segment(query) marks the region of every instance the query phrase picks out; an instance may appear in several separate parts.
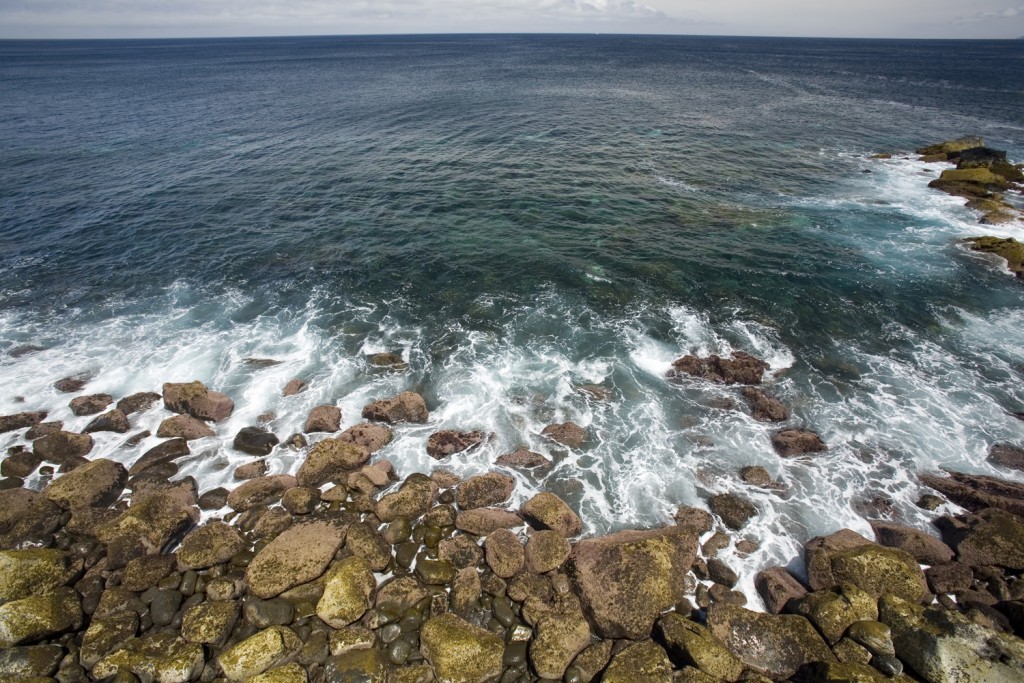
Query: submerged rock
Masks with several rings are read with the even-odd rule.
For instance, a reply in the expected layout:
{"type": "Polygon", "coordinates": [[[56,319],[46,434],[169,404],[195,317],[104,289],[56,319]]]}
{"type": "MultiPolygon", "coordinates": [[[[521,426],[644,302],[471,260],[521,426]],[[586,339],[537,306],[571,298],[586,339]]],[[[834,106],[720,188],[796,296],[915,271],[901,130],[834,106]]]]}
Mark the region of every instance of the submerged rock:
{"type": "Polygon", "coordinates": [[[495,465],[517,468],[529,469],[538,468],[547,468],[552,466],[552,462],[543,455],[522,448],[514,452],[501,455],[495,461],[495,465]]]}
{"type": "Polygon", "coordinates": [[[755,387],[744,387],[743,395],[750,405],[752,414],[755,420],[773,422],[783,422],[789,418],[789,408],[778,399],[755,387]]]}
{"type": "Polygon", "coordinates": [[[575,449],[580,448],[589,438],[586,430],[582,427],[572,422],[564,422],[566,423],[548,425],[542,430],[541,434],[564,446],[575,449]]]}
{"type": "Polygon", "coordinates": [[[812,430],[800,429],[784,429],[772,435],[771,440],[774,449],[780,456],[788,458],[813,453],[827,451],[827,446],[818,434],[812,430]]]}
{"type": "Polygon", "coordinates": [[[479,447],[489,439],[491,435],[480,431],[463,432],[456,430],[441,430],[430,435],[426,448],[428,455],[436,459],[441,459],[460,452],[479,447]]]}

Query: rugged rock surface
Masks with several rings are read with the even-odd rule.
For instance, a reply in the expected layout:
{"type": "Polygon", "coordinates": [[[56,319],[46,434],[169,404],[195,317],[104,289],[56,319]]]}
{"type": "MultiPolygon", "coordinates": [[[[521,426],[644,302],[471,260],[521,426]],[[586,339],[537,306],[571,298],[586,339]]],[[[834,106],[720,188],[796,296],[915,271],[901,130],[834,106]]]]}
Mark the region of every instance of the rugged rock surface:
{"type": "Polygon", "coordinates": [[[798,429],[784,429],[772,435],[771,440],[773,447],[778,455],[788,458],[813,453],[827,451],[827,446],[818,434],[812,430],[798,429]]]}
{"type": "Polygon", "coordinates": [[[552,493],[544,492],[538,494],[524,503],[521,510],[523,517],[530,523],[540,529],[552,529],[567,537],[577,536],[582,531],[582,523],[577,514],[562,500],[552,493]]]}
{"type": "Polygon", "coordinates": [[[944,538],[956,552],[958,561],[969,566],[999,566],[1018,571],[1024,570],[1024,519],[999,509],[992,508],[979,511],[976,515],[967,515],[939,520],[944,538]]]}
{"type": "Polygon", "coordinates": [[[949,477],[944,477],[928,474],[918,475],[922,483],[942,493],[951,501],[971,511],[976,512],[986,508],[999,508],[1024,518],[1024,484],[987,476],[955,472],[949,472],[949,477]]]}
{"type": "Polygon", "coordinates": [[[771,567],[758,573],[755,578],[755,587],[762,598],[768,611],[773,614],[778,614],[783,611],[790,600],[800,598],[807,594],[807,589],[783,567],[771,567]]]}
{"type": "Polygon", "coordinates": [[[94,394],[92,395],[77,397],[70,401],[69,406],[72,412],[76,416],[85,416],[97,414],[113,402],[112,396],[108,394],[94,394]]]}
{"type": "Polygon", "coordinates": [[[343,432],[338,438],[344,441],[368,448],[371,454],[375,453],[391,443],[393,436],[392,430],[384,425],[369,423],[362,423],[351,427],[343,432]]]}
{"type": "Polygon", "coordinates": [[[385,495],[376,504],[376,515],[382,522],[392,522],[399,517],[403,517],[407,520],[414,520],[428,511],[431,507],[437,495],[437,486],[430,478],[423,475],[416,474],[408,477],[398,491],[385,495]]]}
{"type": "Polygon", "coordinates": [[[761,383],[764,372],[770,368],[769,364],[744,352],[736,352],[731,359],[724,358],[714,355],[702,358],[691,355],[684,356],[673,362],[672,367],[667,376],[670,380],[679,381],[688,376],[702,379],[718,383],[756,385],[761,383]]]}
{"type": "Polygon", "coordinates": [[[128,418],[123,412],[118,409],[114,409],[98,416],[88,423],[83,431],[87,433],[109,431],[119,433],[125,433],[129,431],[130,425],[128,418]]]}
{"type": "Polygon", "coordinates": [[[104,458],[100,458],[87,463],[59,477],[49,484],[44,491],[44,496],[66,509],[72,509],[91,506],[108,506],[118,499],[123,491],[128,479],[128,473],[122,464],[104,458]]]}
{"type": "Polygon", "coordinates": [[[47,413],[44,411],[36,411],[32,412],[24,412],[10,415],[0,416],[0,434],[31,427],[38,424],[46,419],[47,413]]]}
{"type": "Polygon", "coordinates": [[[749,386],[744,388],[743,395],[750,405],[752,415],[755,420],[770,422],[783,422],[788,419],[790,414],[787,406],[778,399],[755,387],[749,386]]]}
{"type": "Polygon", "coordinates": [[[142,412],[147,410],[161,399],[161,395],[155,392],[140,392],[125,397],[119,400],[116,404],[116,408],[126,415],[130,415],[136,412],[142,412]]]}
{"type": "Polygon", "coordinates": [[[62,431],[37,439],[33,444],[33,452],[44,460],[61,464],[74,458],[86,456],[92,449],[93,445],[92,437],[86,434],[79,434],[62,431]]]}
{"type": "Polygon", "coordinates": [[[671,662],[663,649],[651,640],[628,645],[613,656],[602,678],[602,683],[633,683],[641,680],[647,683],[669,683],[673,680],[671,662]]]}
{"type": "Polygon", "coordinates": [[[189,415],[200,420],[218,422],[230,416],[234,408],[234,403],[229,397],[222,393],[208,390],[203,383],[197,380],[189,383],[164,383],[163,388],[163,396],[164,406],[173,412],[189,415]]]}
{"type": "Polygon", "coordinates": [[[323,595],[317,604],[316,613],[322,620],[333,628],[342,628],[358,620],[373,604],[372,596],[376,588],[376,582],[369,562],[363,557],[353,556],[334,564],[325,577],[323,595]]]}
{"type": "Polygon", "coordinates": [[[303,432],[307,433],[324,432],[332,433],[340,430],[340,426],[342,415],[340,408],[333,405],[320,405],[313,408],[308,415],[303,428],[303,432]]]}
{"type": "Polygon", "coordinates": [[[232,509],[241,512],[278,501],[285,491],[298,485],[296,478],[289,475],[273,475],[245,481],[228,494],[226,502],[232,509]]]}
{"type": "Polygon", "coordinates": [[[552,466],[552,462],[543,455],[521,448],[519,450],[499,456],[495,461],[496,465],[521,469],[548,468],[552,466]]]}
{"type": "Polygon", "coordinates": [[[186,535],[177,552],[178,566],[184,570],[193,569],[203,569],[227,562],[247,545],[236,529],[221,521],[213,520],[186,535]]]}
{"type": "Polygon", "coordinates": [[[161,438],[182,438],[188,441],[206,437],[215,436],[215,432],[204,422],[190,415],[178,415],[162,421],[157,430],[157,436],[161,438]]]}
{"type": "Polygon", "coordinates": [[[1024,245],[1013,238],[1000,238],[987,236],[966,239],[965,242],[972,251],[994,254],[1001,257],[1007,261],[1007,268],[1019,278],[1024,278],[1024,245]]]}
{"type": "Polygon", "coordinates": [[[314,580],[324,573],[344,539],[345,527],[325,521],[312,521],[293,526],[282,533],[257,554],[246,569],[245,576],[254,595],[263,599],[272,598],[295,586],[314,580]]]}
{"type": "Polygon", "coordinates": [[[272,433],[265,429],[258,427],[243,427],[236,435],[232,444],[234,449],[253,455],[260,456],[268,455],[272,452],[274,447],[279,443],[279,439],[272,433]]]}
{"type": "Polygon", "coordinates": [[[717,638],[706,627],[686,619],[675,613],[669,613],[659,619],[656,628],[656,635],[676,667],[692,666],[717,680],[722,680],[731,683],[737,681],[744,671],[744,664],[717,638]]]}
{"type": "Polygon", "coordinates": [[[749,499],[735,494],[726,493],[713,496],[709,501],[709,505],[713,513],[719,516],[727,527],[734,530],[739,530],[753,517],[757,515],[757,509],[749,499]]]}
{"type": "Polygon", "coordinates": [[[922,531],[901,525],[887,522],[872,522],[871,526],[877,540],[881,545],[900,549],[910,554],[921,564],[930,565],[944,564],[952,560],[954,553],[949,547],[939,539],[922,531]]]}
{"type": "Polygon", "coordinates": [[[844,582],[850,583],[876,597],[887,593],[915,601],[922,599],[928,592],[926,580],[916,560],[909,554],[901,550],[878,545],[850,530],[845,529],[828,536],[814,538],[806,544],[806,560],[808,580],[812,589],[819,590],[830,588],[844,582]]]}
{"type": "Polygon", "coordinates": [[[135,476],[149,468],[157,466],[183,456],[191,454],[186,439],[182,438],[172,438],[159,444],[148,450],[129,467],[129,476],[135,476]]]}
{"type": "Polygon", "coordinates": [[[496,505],[507,501],[515,487],[515,479],[510,476],[494,472],[471,477],[460,484],[456,490],[456,501],[460,508],[465,510],[496,505]]]}
{"type": "Polygon", "coordinates": [[[490,438],[489,434],[479,431],[464,432],[456,430],[442,430],[430,435],[428,439],[426,448],[428,455],[436,459],[442,459],[451,455],[479,447],[490,438]]]}
{"type": "Polygon", "coordinates": [[[454,683],[486,683],[501,677],[504,645],[500,637],[473,625],[453,614],[444,614],[426,621],[420,632],[420,646],[423,656],[431,665],[438,680],[454,683]]]}
{"type": "Polygon", "coordinates": [[[418,393],[406,391],[390,399],[376,401],[364,407],[362,411],[363,419],[394,424],[406,422],[411,423],[426,423],[429,417],[429,413],[424,400],[418,393]]]}
{"type": "Polygon", "coordinates": [[[564,446],[575,449],[581,448],[583,444],[587,442],[589,437],[586,429],[572,422],[548,425],[542,430],[541,434],[558,443],[564,446]]]}
{"type": "Polygon", "coordinates": [[[991,447],[987,460],[992,463],[998,466],[1019,471],[1024,471],[1024,448],[1020,448],[1009,444],[996,444],[991,447]]]}
{"type": "Polygon", "coordinates": [[[326,439],[317,443],[311,448],[297,474],[299,485],[317,487],[329,482],[344,482],[350,472],[357,470],[368,462],[371,454],[367,448],[338,439],[326,439]]]}

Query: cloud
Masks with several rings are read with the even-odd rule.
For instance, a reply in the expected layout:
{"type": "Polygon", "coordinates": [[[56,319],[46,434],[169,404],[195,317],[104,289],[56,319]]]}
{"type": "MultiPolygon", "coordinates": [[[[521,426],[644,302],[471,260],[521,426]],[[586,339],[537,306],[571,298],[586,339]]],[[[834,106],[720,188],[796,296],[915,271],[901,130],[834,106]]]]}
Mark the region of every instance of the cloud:
{"type": "Polygon", "coordinates": [[[993,19],[1012,18],[1024,15],[1024,6],[1011,7],[1001,10],[986,10],[977,12],[970,16],[958,18],[958,22],[963,23],[972,23],[984,21],[988,21],[993,19]]]}

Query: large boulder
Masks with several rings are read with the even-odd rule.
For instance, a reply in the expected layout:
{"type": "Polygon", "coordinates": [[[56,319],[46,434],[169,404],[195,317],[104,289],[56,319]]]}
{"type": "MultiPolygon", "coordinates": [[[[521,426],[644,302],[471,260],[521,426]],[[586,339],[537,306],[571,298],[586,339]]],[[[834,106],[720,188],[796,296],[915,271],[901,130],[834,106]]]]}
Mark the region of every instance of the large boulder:
{"type": "Polygon", "coordinates": [[[218,661],[225,678],[232,683],[242,683],[257,676],[272,667],[290,662],[301,650],[302,642],[291,628],[277,625],[258,632],[233,646],[219,655],[218,661]]]}
{"type": "Polygon", "coordinates": [[[719,602],[708,607],[707,622],[711,634],[718,638],[746,667],[775,680],[784,680],[790,678],[802,667],[812,662],[835,662],[835,655],[808,620],[798,615],[781,615],[777,616],[753,612],[737,606],[719,602]]]}
{"type": "Polygon", "coordinates": [[[984,142],[983,138],[976,136],[968,136],[966,137],[949,140],[916,149],[917,153],[924,156],[945,155],[953,154],[955,156],[965,150],[980,147],[984,147],[984,142]]]}
{"type": "Polygon", "coordinates": [[[578,609],[551,612],[541,617],[536,624],[536,634],[529,645],[529,657],[534,669],[542,679],[561,680],[575,657],[591,643],[590,625],[578,609]]]}
{"type": "Polygon", "coordinates": [[[683,579],[696,555],[697,537],[692,531],[684,527],[667,527],[663,529],[648,531],[623,531],[608,536],[583,540],[576,544],[567,563],[569,575],[580,597],[584,609],[601,637],[639,639],[650,634],[654,621],[662,611],[677,601],[682,591],[683,579]]]}
{"type": "Polygon", "coordinates": [[[495,461],[496,465],[521,469],[548,468],[552,466],[552,462],[544,456],[524,448],[521,448],[516,451],[499,456],[495,461]]]}
{"type": "Polygon", "coordinates": [[[45,539],[61,525],[62,509],[47,499],[42,493],[23,488],[0,490],[0,548],[13,548],[27,541],[36,544],[45,539]]]}
{"type": "Polygon", "coordinates": [[[46,594],[61,586],[65,586],[81,567],[72,562],[70,556],[56,549],[28,548],[24,549],[0,551],[0,604],[24,598],[34,594],[46,594]]]}
{"type": "Polygon", "coordinates": [[[125,397],[119,400],[116,405],[116,408],[126,415],[147,410],[155,403],[161,399],[161,395],[155,392],[140,392],[125,397]]]}
{"type": "Polygon", "coordinates": [[[453,614],[448,613],[428,620],[420,630],[420,646],[422,655],[430,664],[437,680],[447,683],[488,683],[500,678],[503,668],[504,644],[500,636],[473,625],[453,614]]]}
{"type": "Polygon", "coordinates": [[[93,415],[99,413],[107,406],[113,402],[112,396],[108,394],[94,394],[90,395],[77,397],[70,401],[69,406],[72,412],[76,416],[84,416],[93,415]]]}
{"type": "Polygon", "coordinates": [[[164,383],[163,388],[163,398],[165,407],[173,412],[190,415],[200,420],[218,422],[230,416],[233,411],[234,403],[229,397],[222,393],[208,390],[203,383],[197,380],[189,383],[164,383]]]}
{"type": "Polygon", "coordinates": [[[949,547],[939,539],[924,532],[907,526],[886,522],[872,522],[871,526],[877,541],[882,545],[901,549],[913,556],[920,564],[933,565],[948,563],[953,557],[954,553],[949,547]]]}
{"type": "Polygon", "coordinates": [[[248,454],[259,456],[269,455],[275,446],[279,443],[279,439],[272,433],[265,429],[258,427],[249,426],[241,429],[236,435],[233,441],[233,448],[248,454]]]}
{"type": "Polygon", "coordinates": [[[128,471],[129,475],[133,477],[148,469],[190,454],[191,452],[186,439],[178,437],[166,440],[149,449],[132,464],[128,471]]]}
{"type": "Polygon", "coordinates": [[[561,499],[552,493],[542,492],[525,502],[521,509],[522,516],[530,523],[541,529],[553,529],[568,537],[575,536],[581,533],[582,525],[579,516],[561,499]]]}
{"type": "Polygon", "coordinates": [[[673,663],[678,667],[692,666],[717,679],[732,683],[738,680],[745,667],[733,653],[704,626],[693,622],[675,613],[667,613],[659,619],[656,628],[656,633],[673,663]]]}
{"type": "Polygon", "coordinates": [[[956,551],[959,562],[971,566],[1001,566],[1016,571],[1024,570],[1024,520],[1017,516],[996,508],[979,511],[976,515],[967,514],[953,519],[938,520],[942,528],[943,536],[956,551]]]}
{"type": "Polygon", "coordinates": [[[795,457],[812,453],[827,451],[827,446],[818,434],[812,430],[802,429],[785,429],[775,433],[771,437],[771,443],[777,454],[785,458],[795,457]]]}
{"type": "Polygon", "coordinates": [[[456,501],[460,508],[465,510],[496,505],[507,501],[515,487],[515,479],[510,476],[494,472],[472,477],[462,482],[456,490],[456,501]]]}
{"type": "Polygon", "coordinates": [[[93,669],[93,675],[98,681],[114,675],[121,671],[131,672],[141,680],[163,683],[188,683],[197,679],[202,671],[205,662],[203,649],[200,645],[189,643],[172,633],[164,632],[156,632],[145,636],[128,640],[120,649],[100,660],[93,669]]]}
{"type": "Polygon", "coordinates": [[[536,574],[543,574],[558,569],[568,557],[571,551],[571,547],[568,541],[560,532],[553,530],[541,530],[530,535],[525,548],[525,564],[529,572],[536,574]]]}
{"type": "Polygon", "coordinates": [[[198,519],[198,511],[177,496],[167,493],[155,492],[134,497],[129,508],[114,519],[99,526],[96,531],[98,539],[107,544],[108,566],[112,569],[122,566],[130,559],[145,554],[157,554],[171,540],[189,528],[198,519]]]}
{"type": "Polygon", "coordinates": [[[32,595],[0,605],[0,648],[6,648],[80,628],[83,616],[79,595],[70,587],[58,587],[45,594],[39,595],[32,595]]]}
{"type": "Polygon", "coordinates": [[[405,391],[392,398],[376,401],[364,407],[362,411],[363,419],[394,424],[401,423],[426,423],[430,415],[422,396],[414,392],[405,391]]]}
{"type": "Polygon", "coordinates": [[[571,448],[578,449],[590,439],[586,429],[570,421],[564,423],[548,425],[542,430],[541,435],[546,437],[564,446],[571,448]]]}
{"type": "Polygon", "coordinates": [[[975,512],[988,508],[999,508],[1024,518],[1024,483],[1015,482],[987,476],[955,472],[950,472],[948,477],[925,474],[919,475],[920,482],[942,493],[952,502],[970,511],[975,512]]]}
{"type": "Polygon", "coordinates": [[[759,572],[755,577],[755,587],[765,604],[766,609],[773,614],[780,614],[791,599],[797,599],[806,595],[807,589],[791,574],[783,567],[772,567],[759,572]]]}
{"type": "Polygon", "coordinates": [[[128,432],[130,428],[130,424],[127,416],[121,410],[115,409],[97,416],[87,424],[83,431],[89,433],[108,431],[122,434],[128,432]]]}
{"type": "Polygon", "coordinates": [[[269,599],[295,586],[314,580],[324,573],[345,537],[345,527],[327,521],[316,520],[306,523],[298,524],[284,531],[255,555],[247,568],[245,575],[250,587],[250,592],[260,598],[269,599]]]}
{"type": "Polygon", "coordinates": [[[330,438],[318,442],[311,448],[297,474],[299,485],[317,487],[332,481],[345,482],[350,472],[357,470],[369,461],[371,454],[367,448],[340,439],[330,438]]]}
{"type": "Polygon", "coordinates": [[[926,579],[914,557],[902,550],[881,546],[848,529],[843,529],[829,536],[813,538],[805,547],[808,581],[813,590],[827,589],[847,581],[875,597],[888,593],[915,601],[920,600],[928,594],[926,579]]]}
{"type": "Polygon", "coordinates": [[[106,507],[116,501],[123,491],[128,479],[128,472],[122,464],[103,458],[99,458],[76,468],[52,481],[43,491],[45,496],[65,509],[73,509],[92,506],[106,507]]]}
{"type": "Polygon", "coordinates": [[[479,536],[485,536],[499,529],[509,529],[524,525],[521,517],[512,512],[498,508],[477,508],[459,512],[456,519],[456,527],[460,530],[479,536]]]}
{"type": "Polygon", "coordinates": [[[316,608],[316,612],[320,619],[333,628],[340,629],[360,619],[373,604],[372,596],[376,587],[376,581],[369,562],[364,558],[357,555],[345,559],[333,565],[324,580],[324,590],[316,608]]]}
{"type": "Polygon", "coordinates": [[[714,354],[703,359],[690,354],[674,361],[667,375],[670,380],[678,381],[687,376],[699,378],[718,383],[756,385],[761,383],[765,371],[770,368],[769,364],[744,352],[736,352],[731,359],[722,358],[714,354]]]}
{"type": "Polygon", "coordinates": [[[490,435],[481,431],[472,431],[466,432],[455,430],[441,430],[430,435],[427,442],[426,449],[428,454],[435,459],[442,459],[454,454],[479,447],[489,439],[490,435]]]}
{"type": "Polygon", "coordinates": [[[178,565],[184,570],[193,569],[203,569],[227,562],[234,555],[245,548],[246,544],[235,528],[219,520],[212,520],[185,536],[177,552],[178,565]]]}
{"type": "Polygon", "coordinates": [[[783,422],[789,418],[789,408],[778,399],[755,387],[749,386],[744,388],[743,395],[750,405],[752,417],[756,420],[770,422],[783,422]]]}
{"type": "Polygon", "coordinates": [[[60,464],[78,457],[83,457],[91,451],[93,446],[93,438],[87,434],[80,434],[61,431],[37,439],[32,444],[34,453],[44,460],[60,464]]]}
{"type": "Polygon", "coordinates": [[[344,431],[338,438],[343,441],[361,446],[369,450],[371,454],[380,450],[389,444],[393,439],[393,431],[385,425],[370,423],[362,423],[353,426],[344,431]]]}
{"type": "Polygon", "coordinates": [[[323,432],[335,432],[339,430],[342,417],[341,409],[333,405],[326,404],[314,407],[309,414],[303,428],[304,433],[323,432]]]}
{"type": "Polygon", "coordinates": [[[877,598],[850,584],[841,584],[832,589],[810,593],[789,603],[786,610],[805,617],[814,625],[830,644],[835,645],[843,636],[852,624],[862,621],[871,621],[877,619],[877,598]]]}
{"type": "Polygon", "coordinates": [[[0,416],[0,434],[31,427],[42,422],[47,416],[46,411],[34,411],[32,412],[24,412],[10,415],[0,416]]]}
{"type": "Polygon", "coordinates": [[[398,491],[384,495],[376,504],[376,515],[382,522],[391,522],[400,516],[412,521],[425,513],[432,507],[437,494],[437,485],[426,475],[416,473],[407,477],[398,491]]]}
{"type": "Polygon", "coordinates": [[[672,664],[665,652],[658,644],[648,640],[627,646],[614,655],[601,679],[602,683],[635,683],[641,681],[645,683],[672,683],[672,664]]]}
{"type": "Polygon", "coordinates": [[[285,491],[298,485],[296,478],[290,475],[278,474],[247,480],[229,493],[226,502],[232,509],[241,512],[257,507],[273,503],[281,499],[285,491]]]}
{"type": "Polygon", "coordinates": [[[215,436],[215,432],[204,422],[190,415],[178,415],[162,420],[157,431],[157,436],[161,438],[182,438],[186,441],[215,436]]]}
{"type": "Polygon", "coordinates": [[[486,562],[497,577],[508,579],[517,574],[523,568],[525,560],[524,549],[516,534],[506,529],[498,529],[488,535],[484,545],[486,562]]]}

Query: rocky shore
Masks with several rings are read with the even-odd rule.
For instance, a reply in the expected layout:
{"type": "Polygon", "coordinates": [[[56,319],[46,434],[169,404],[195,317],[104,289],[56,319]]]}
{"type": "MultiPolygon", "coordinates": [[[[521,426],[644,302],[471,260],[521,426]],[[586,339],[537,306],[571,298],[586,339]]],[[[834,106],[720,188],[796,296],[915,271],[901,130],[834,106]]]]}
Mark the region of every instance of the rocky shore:
{"type": "MultiPolygon", "coordinates": [[[[324,404],[311,410],[303,431],[282,441],[260,424],[240,429],[231,446],[254,459],[235,470],[236,488],[203,491],[192,477],[177,478],[176,460],[190,454],[190,441],[211,434],[234,409],[233,399],[196,381],[124,397],[85,393],[85,381],[66,377],[57,387],[77,395],[69,401],[74,415],[95,415],[81,434],[69,432],[41,412],[0,416],[0,433],[17,432],[22,443],[7,450],[0,469],[0,681],[218,682],[270,683],[560,681],[568,683],[796,681],[829,683],[844,681],[1024,681],[1024,484],[964,473],[920,474],[920,483],[934,490],[918,503],[931,511],[948,501],[964,513],[936,516],[931,534],[876,516],[871,539],[846,529],[812,540],[788,566],[766,568],[756,576],[757,597],[736,591],[737,573],[719,554],[732,545],[741,558],[757,545],[736,533],[759,511],[748,498],[727,492],[710,498],[706,509],[681,507],[670,525],[584,538],[578,512],[556,494],[542,491],[514,510],[508,506],[517,482],[509,470],[550,467],[545,456],[523,449],[498,457],[491,472],[461,480],[443,468],[445,459],[464,457],[492,437],[485,432],[435,431],[422,446],[440,465],[434,472],[399,474],[380,452],[404,425],[429,422],[428,405],[410,390],[363,407],[363,422],[343,431],[338,407],[324,404]],[[92,432],[131,433],[134,415],[163,410],[159,443],[128,465],[92,456],[92,432]],[[267,475],[267,461],[286,448],[303,455],[296,474],[267,475]],[[26,477],[49,474],[41,491],[23,487],[26,477]]],[[[769,364],[743,352],[729,358],[685,356],[675,361],[665,381],[734,384],[760,421],[783,422],[790,409],[759,386],[769,364]]],[[[813,458],[828,447],[813,430],[779,429],[771,440],[780,458],[813,458]]],[[[585,448],[589,433],[577,424],[547,426],[544,435],[568,449],[585,448]]],[[[997,444],[990,457],[996,467],[1024,471],[1024,449],[997,444]]],[[[742,480],[766,488],[778,486],[761,467],[744,467],[742,480]]],[[[583,388],[603,401],[612,398],[607,387],[583,388]]],[[[305,383],[294,379],[282,393],[302,392],[305,383]]]]}

